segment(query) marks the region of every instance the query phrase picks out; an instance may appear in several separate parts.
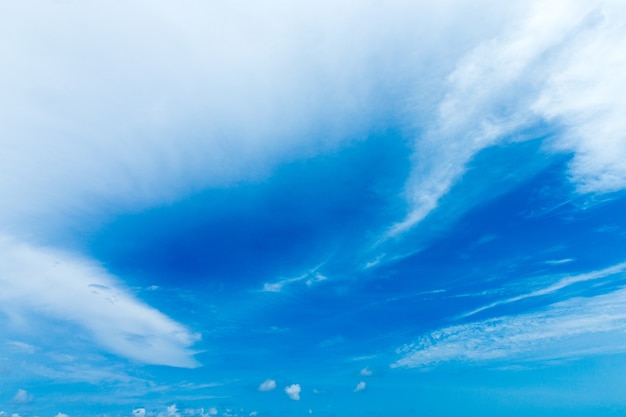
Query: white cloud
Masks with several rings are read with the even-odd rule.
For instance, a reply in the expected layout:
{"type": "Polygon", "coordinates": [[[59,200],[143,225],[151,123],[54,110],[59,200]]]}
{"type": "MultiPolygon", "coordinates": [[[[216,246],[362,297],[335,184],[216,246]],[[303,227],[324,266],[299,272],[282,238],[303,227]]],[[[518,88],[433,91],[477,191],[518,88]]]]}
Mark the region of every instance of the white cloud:
{"type": "Polygon", "coordinates": [[[285,390],[290,399],[295,400],[300,400],[301,386],[298,384],[293,384],[291,385],[286,387],[285,390]]]}
{"type": "Polygon", "coordinates": [[[214,416],[218,414],[218,412],[217,408],[213,407],[212,407],[208,409],[207,414],[210,416],[214,416]]]}
{"type": "Polygon", "coordinates": [[[59,412],[55,417],[70,417],[67,414],[59,412]]]}
{"type": "Polygon", "coordinates": [[[366,388],[366,382],[362,381],[360,381],[357,385],[353,391],[355,392],[359,392],[365,390],[366,388]]]}
{"type": "Polygon", "coordinates": [[[111,352],[141,362],[176,366],[191,367],[198,365],[187,348],[197,340],[198,336],[189,332],[185,327],[138,300],[97,264],[62,251],[27,244],[0,235],[0,309],[10,317],[28,312],[29,327],[36,326],[34,311],[45,317],[53,317],[80,325],[90,333],[95,341],[111,352]]]}
{"type": "Polygon", "coordinates": [[[249,414],[250,417],[256,417],[258,414],[258,412],[256,411],[251,411],[249,414]]]}
{"type": "Polygon", "coordinates": [[[372,376],[373,374],[373,370],[372,372],[369,368],[365,367],[366,368],[361,369],[360,374],[362,376],[372,376]]]}
{"type": "Polygon", "coordinates": [[[144,408],[137,408],[132,411],[133,417],[145,417],[146,415],[146,409],[144,408]]]}
{"type": "Polygon", "coordinates": [[[546,85],[534,105],[534,110],[547,119],[561,124],[566,132],[554,145],[557,150],[572,151],[575,155],[570,165],[571,178],[581,192],[608,192],[624,189],[626,185],[626,143],[626,120],[622,116],[626,110],[626,77],[622,70],[626,64],[626,57],[622,52],[626,47],[626,12],[620,3],[608,0],[593,2],[597,6],[586,18],[585,25],[568,46],[560,50],[551,67],[546,85]]]}
{"type": "Polygon", "coordinates": [[[416,141],[413,170],[405,191],[411,209],[406,218],[391,228],[387,236],[399,235],[421,221],[438,206],[440,200],[465,172],[468,162],[482,149],[504,142],[535,139],[518,132],[546,120],[563,128],[552,140],[550,150],[575,153],[570,168],[571,179],[581,192],[605,192],[626,188],[626,121],[621,115],[626,112],[626,78],[622,70],[626,65],[626,57],[622,52],[626,47],[626,12],[619,2],[609,1],[550,0],[533,2],[521,18],[509,21],[500,34],[480,44],[462,58],[448,80],[447,90],[432,124],[416,141]]]}
{"type": "Polygon", "coordinates": [[[275,389],[276,387],[276,381],[275,381],[271,379],[267,379],[267,380],[260,384],[260,385],[258,388],[259,391],[271,391],[275,389]]]}
{"type": "Polygon", "coordinates": [[[13,398],[13,402],[20,404],[24,404],[28,403],[32,401],[33,397],[32,395],[29,395],[27,391],[22,389],[18,389],[18,390],[14,397],[13,398]]]}
{"type": "Polygon", "coordinates": [[[402,356],[392,367],[419,367],[435,365],[442,362],[455,361],[475,362],[504,360],[509,361],[538,361],[558,358],[577,357],[582,355],[626,352],[626,289],[621,289],[614,292],[589,298],[575,298],[548,306],[544,310],[532,313],[501,317],[443,328],[425,335],[415,342],[402,347],[396,352],[402,356]]]}
{"type": "MultiPolygon", "coordinates": [[[[281,0],[249,5],[244,15],[233,4],[193,1],[177,8],[165,1],[141,2],[128,7],[105,2],[89,7],[77,3],[66,9],[50,5],[41,7],[42,18],[27,4],[1,5],[0,22],[3,32],[1,47],[6,65],[2,67],[0,113],[8,115],[0,127],[2,142],[0,189],[5,197],[0,204],[0,214],[10,226],[28,232],[40,214],[52,225],[36,222],[44,231],[80,212],[99,215],[167,202],[200,188],[265,175],[276,163],[333,149],[379,122],[381,101],[391,89],[401,96],[400,80],[410,84],[422,79],[414,70],[438,40],[425,36],[434,26],[440,37],[447,37],[464,44],[477,35],[456,25],[456,32],[442,30],[463,17],[462,13],[447,17],[453,1],[443,1],[436,7],[396,0],[383,6],[371,3],[322,1],[295,5],[281,0]],[[76,33],[74,21],[84,22],[85,30],[76,33]],[[402,60],[403,67],[387,65],[402,60]]],[[[497,23],[497,17],[482,17],[479,32],[497,23]]],[[[478,3],[495,6],[498,2],[482,0],[478,3]]],[[[401,109],[405,101],[399,100],[391,104],[401,109]]],[[[478,14],[473,7],[466,6],[470,14],[478,14]]]]}

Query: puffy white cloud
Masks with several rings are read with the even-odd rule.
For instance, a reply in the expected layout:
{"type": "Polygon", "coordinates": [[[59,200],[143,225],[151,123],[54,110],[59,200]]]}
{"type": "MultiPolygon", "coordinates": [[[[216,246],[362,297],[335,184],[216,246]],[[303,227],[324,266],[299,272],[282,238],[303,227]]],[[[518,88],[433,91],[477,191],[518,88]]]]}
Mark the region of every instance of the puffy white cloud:
{"type": "Polygon", "coordinates": [[[359,392],[365,390],[366,388],[366,383],[364,381],[360,381],[357,385],[353,391],[355,392],[359,392]]]}
{"type": "Polygon", "coordinates": [[[55,417],[70,417],[67,414],[59,412],[55,417]]]}
{"type": "Polygon", "coordinates": [[[192,367],[198,365],[187,348],[200,337],[191,333],[183,326],[138,300],[113,277],[95,263],[59,250],[36,246],[14,240],[0,235],[0,311],[6,312],[9,317],[28,312],[30,328],[37,325],[32,320],[35,311],[47,317],[54,317],[78,324],[91,333],[94,340],[109,351],[128,358],[142,362],[175,366],[192,367]]]}
{"type": "Polygon", "coordinates": [[[260,384],[258,388],[259,391],[271,391],[275,389],[276,389],[276,381],[271,379],[267,379],[267,380],[260,384]]]}
{"type": "Polygon", "coordinates": [[[361,368],[360,375],[363,376],[371,376],[373,375],[373,371],[366,367],[362,369],[361,368]]]}
{"type": "Polygon", "coordinates": [[[18,390],[14,397],[13,398],[13,402],[20,404],[24,404],[28,403],[32,401],[33,397],[32,395],[29,395],[27,391],[22,389],[18,389],[18,390]]]}
{"type": "Polygon", "coordinates": [[[300,400],[301,386],[298,384],[292,384],[292,385],[285,387],[285,391],[289,398],[293,400],[300,400]]]}

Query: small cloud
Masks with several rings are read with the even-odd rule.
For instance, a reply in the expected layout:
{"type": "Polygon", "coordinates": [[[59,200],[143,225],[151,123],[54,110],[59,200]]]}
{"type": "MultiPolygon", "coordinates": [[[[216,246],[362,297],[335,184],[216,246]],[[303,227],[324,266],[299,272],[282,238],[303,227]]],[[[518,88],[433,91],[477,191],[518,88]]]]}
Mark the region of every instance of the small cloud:
{"type": "Polygon", "coordinates": [[[180,417],[180,413],[178,411],[176,404],[172,404],[172,405],[167,407],[167,417],[180,417]]]}
{"type": "Polygon", "coordinates": [[[257,411],[253,411],[249,413],[249,416],[251,417],[255,417],[259,414],[258,413],[257,411]]]}
{"type": "Polygon", "coordinates": [[[144,408],[137,408],[139,409],[134,409],[132,412],[133,417],[145,417],[146,415],[146,409],[144,408]]]}
{"type": "Polygon", "coordinates": [[[10,416],[13,417],[21,417],[18,413],[14,413],[10,416]]]}
{"type": "Polygon", "coordinates": [[[297,401],[301,399],[300,398],[301,386],[298,384],[293,384],[285,388],[285,392],[286,392],[290,399],[297,401]]]}
{"type": "Polygon", "coordinates": [[[358,392],[362,391],[366,389],[366,383],[364,381],[360,381],[357,385],[354,390],[354,392],[358,392]]]}
{"type": "Polygon", "coordinates": [[[55,417],[70,417],[67,414],[59,412],[55,417]]]}
{"type": "Polygon", "coordinates": [[[345,342],[346,339],[343,336],[340,335],[327,339],[324,340],[318,344],[318,347],[322,348],[326,348],[345,342]]]}
{"type": "Polygon", "coordinates": [[[33,398],[31,394],[30,396],[27,391],[19,388],[16,394],[13,399],[13,402],[19,404],[26,404],[32,401],[33,398]]]}
{"type": "Polygon", "coordinates": [[[375,359],[376,357],[376,355],[362,355],[364,356],[359,356],[350,358],[347,360],[352,361],[361,361],[375,359]]]}
{"type": "Polygon", "coordinates": [[[147,291],[155,291],[160,289],[160,286],[156,285],[151,285],[146,288],[147,291]]]}
{"type": "Polygon", "coordinates": [[[260,384],[258,390],[264,392],[271,391],[275,389],[276,389],[276,381],[275,381],[271,379],[267,379],[267,380],[260,384]]]}
{"type": "Polygon", "coordinates": [[[545,264],[552,265],[558,265],[572,262],[575,259],[569,258],[565,258],[567,259],[563,259],[551,260],[545,261],[545,264]]]}
{"type": "Polygon", "coordinates": [[[207,414],[210,416],[214,416],[218,414],[218,412],[217,408],[213,407],[212,407],[208,409],[207,414]]]}
{"type": "Polygon", "coordinates": [[[372,376],[373,374],[373,370],[372,372],[369,368],[365,367],[360,371],[360,375],[363,376],[372,376]]]}
{"type": "Polygon", "coordinates": [[[27,343],[22,342],[18,341],[10,341],[6,343],[12,347],[14,351],[17,351],[21,353],[34,354],[37,349],[36,347],[27,343]]]}

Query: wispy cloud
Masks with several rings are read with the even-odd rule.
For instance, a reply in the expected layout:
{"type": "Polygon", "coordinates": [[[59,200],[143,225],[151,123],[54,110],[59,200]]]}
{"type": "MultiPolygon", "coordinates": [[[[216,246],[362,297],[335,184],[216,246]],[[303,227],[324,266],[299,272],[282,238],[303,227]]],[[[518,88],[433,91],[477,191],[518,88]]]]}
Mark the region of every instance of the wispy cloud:
{"type": "Polygon", "coordinates": [[[391,366],[396,367],[423,367],[451,361],[475,362],[494,361],[537,361],[626,351],[626,289],[621,289],[612,293],[588,298],[575,298],[551,305],[538,312],[507,316],[444,328],[425,335],[415,342],[402,347],[396,352],[402,357],[391,366]]]}
{"type": "Polygon", "coordinates": [[[264,283],[262,291],[265,292],[281,292],[286,286],[297,283],[302,282],[308,287],[313,285],[327,280],[328,278],[317,271],[321,266],[321,265],[310,271],[301,275],[295,277],[282,279],[278,281],[270,283],[264,283]]]}
{"type": "Polygon", "coordinates": [[[626,262],[625,262],[604,269],[587,273],[571,276],[564,277],[553,284],[541,289],[536,290],[528,293],[492,303],[469,312],[462,315],[462,317],[468,317],[478,313],[500,305],[508,304],[530,298],[542,296],[550,294],[577,283],[606,278],[622,272],[626,269],[626,262]]]}
{"type": "Polygon", "coordinates": [[[575,260],[572,258],[565,258],[563,259],[557,259],[545,261],[545,264],[550,265],[560,265],[573,262],[575,260]]]}
{"type": "MultiPolygon", "coordinates": [[[[140,362],[189,367],[197,366],[189,348],[199,337],[157,310],[142,303],[120,285],[116,279],[96,264],[65,252],[27,244],[0,235],[0,310],[5,311],[10,317],[26,313],[21,320],[32,320],[20,325],[34,328],[37,324],[34,312],[82,326],[100,346],[111,352],[140,362]]],[[[9,324],[13,330],[19,332],[19,326],[9,324]]]]}
{"type": "Polygon", "coordinates": [[[440,200],[465,173],[469,161],[482,149],[504,142],[534,139],[519,132],[538,123],[547,121],[563,128],[566,132],[551,139],[551,150],[575,152],[570,168],[571,179],[581,192],[605,192],[626,188],[626,165],[622,163],[626,156],[626,123],[621,115],[626,111],[626,81],[622,69],[626,64],[624,54],[626,31],[623,8],[615,2],[599,0],[590,2],[553,0],[533,3],[520,20],[511,24],[497,36],[480,44],[460,60],[455,70],[449,75],[447,92],[439,105],[437,115],[431,127],[416,140],[413,171],[406,187],[406,194],[410,208],[409,215],[389,230],[388,236],[398,235],[420,222],[438,206],[440,200]]]}

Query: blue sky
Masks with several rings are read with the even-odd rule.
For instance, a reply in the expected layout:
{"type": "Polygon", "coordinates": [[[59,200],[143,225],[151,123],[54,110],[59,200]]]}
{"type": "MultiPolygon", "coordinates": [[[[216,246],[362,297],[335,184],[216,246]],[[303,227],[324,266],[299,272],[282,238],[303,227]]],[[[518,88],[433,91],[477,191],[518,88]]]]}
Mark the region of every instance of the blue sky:
{"type": "Polygon", "coordinates": [[[626,11],[619,1],[441,1],[340,2],[232,1],[39,2],[0,2],[1,95],[0,100],[0,417],[367,416],[610,416],[626,412],[626,121],[626,11]]]}

